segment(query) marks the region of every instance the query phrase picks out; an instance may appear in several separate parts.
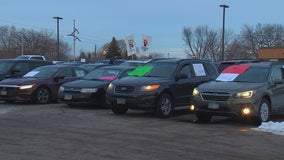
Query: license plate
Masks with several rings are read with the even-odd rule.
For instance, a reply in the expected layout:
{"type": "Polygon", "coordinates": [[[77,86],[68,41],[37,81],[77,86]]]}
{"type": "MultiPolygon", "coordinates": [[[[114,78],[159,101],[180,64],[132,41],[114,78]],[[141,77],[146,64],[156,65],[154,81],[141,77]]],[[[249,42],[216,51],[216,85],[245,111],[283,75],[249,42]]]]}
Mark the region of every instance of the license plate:
{"type": "Polygon", "coordinates": [[[7,91],[6,90],[2,90],[0,93],[1,95],[6,96],[7,95],[7,91]]]}
{"type": "Polygon", "coordinates": [[[219,104],[215,103],[209,103],[208,106],[209,109],[219,109],[220,105],[219,107],[219,104]]]}
{"type": "Polygon", "coordinates": [[[72,99],[72,95],[68,94],[65,94],[64,96],[64,100],[71,100],[72,99]]]}
{"type": "Polygon", "coordinates": [[[126,100],[123,98],[117,98],[117,104],[126,104],[126,100]]]}

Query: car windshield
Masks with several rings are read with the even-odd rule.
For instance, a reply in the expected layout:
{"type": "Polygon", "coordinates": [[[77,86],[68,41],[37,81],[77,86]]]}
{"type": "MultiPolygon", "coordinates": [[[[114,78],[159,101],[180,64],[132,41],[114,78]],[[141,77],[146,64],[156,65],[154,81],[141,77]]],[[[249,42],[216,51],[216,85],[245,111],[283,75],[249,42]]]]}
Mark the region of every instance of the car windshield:
{"type": "Polygon", "coordinates": [[[239,82],[256,83],[264,83],[268,76],[269,70],[268,68],[261,68],[251,67],[241,74],[240,74],[236,76],[235,74],[229,75],[231,74],[224,75],[224,73],[222,73],[218,76],[216,80],[219,81],[226,81],[239,82]],[[229,79],[231,80],[228,80],[229,79]]]}
{"type": "Polygon", "coordinates": [[[110,81],[116,79],[116,78],[120,72],[120,70],[112,68],[111,69],[107,68],[98,68],[100,69],[95,69],[95,70],[87,74],[83,79],[92,80],[96,79],[101,80],[105,80],[110,81]]]}
{"type": "Polygon", "coordinates": [[[152,66],[153,68],[146,74],[145,75],[145,76],[150,77],[168,77],[172,75],[176,68],[176,64],[174,63],[157,63],[153,62],[145,65],[143,66],[152,66]]]}
{"type": "Polygon", "coordinates": [[[41,78],[49,78],[53,76],[59,69],[59,68],[42,67],[39,68],[37,68],[29,72],[22,77],[26,77],[41,78]]]}
{"type": "Polygon", "coordinates": [[[9,62],[1,61],[0,66],[0,73],[4,73],[10,69],[13,65],[14,63],[9,62]]]}

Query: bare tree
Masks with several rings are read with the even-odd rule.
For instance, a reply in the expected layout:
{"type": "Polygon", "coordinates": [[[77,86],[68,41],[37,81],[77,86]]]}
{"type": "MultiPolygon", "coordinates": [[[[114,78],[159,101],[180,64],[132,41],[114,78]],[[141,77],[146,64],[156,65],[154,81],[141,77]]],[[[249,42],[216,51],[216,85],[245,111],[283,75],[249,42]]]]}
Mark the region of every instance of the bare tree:
{"type": "Polygon", "coordinates": [[[245,25],[244,26],[240,34],[240,38],[242,42],[242,45],[247,49],[246,52],[247,55],[256,58],[258,57],[258,51],[259,47],[276,47],[283,46],[284,44],[284,29],[283,25],[277,24],[272,25],[270,24],[261,25],[263,24],[257,24],[255,28],[253,26],[245,25]]]}
{"type": "Polygon", "coordinates": [[[195,57],[198,59],[213,59],[217,56],[214,55],[217,54],[216,51],[217,34],[217,32],[213,30],[209,29],[209,27],[207,26],[198,26],[194,31],[194,33],[190,27],[187,27],[183,29],[183,39],[185,43],[189,48],[189,52],[188,50],[187,53],[188,57],[195,57]]]}
{"type": "MultiPolygon", "coordinates": [[[[18,30],[13,26],[11,27],[7,26],[4,26],[0,27],[0,57],[3,58],[12,58],[22,54],[40,54],[46,56],[48,60],[53,60],[57,59],[57,53],[56,49],[57,41],[54,37],[52,33],[46,30],[38,32],[39,31],[24,29],[18,30]]],[[[71,49],[69,45],[65,42],[61,41],[60,44],[60,56],[62,60],[66,60],[71,49]]]]}

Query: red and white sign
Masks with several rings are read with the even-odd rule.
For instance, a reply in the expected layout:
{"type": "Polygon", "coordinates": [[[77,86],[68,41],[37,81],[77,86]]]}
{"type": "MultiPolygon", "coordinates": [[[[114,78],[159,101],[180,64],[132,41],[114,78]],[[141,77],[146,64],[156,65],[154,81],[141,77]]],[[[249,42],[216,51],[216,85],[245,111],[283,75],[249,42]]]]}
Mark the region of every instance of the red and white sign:
{"type": "Polygon", "coordinates": [[[216,80],[221,81],[233,81],[238,75],[242,74],[249,68],[251,67],[249,65],[245,65],[239,64],[241,65],[234,65],[230,66],[223,70],[219,76],[218,76],[216,80]]]}

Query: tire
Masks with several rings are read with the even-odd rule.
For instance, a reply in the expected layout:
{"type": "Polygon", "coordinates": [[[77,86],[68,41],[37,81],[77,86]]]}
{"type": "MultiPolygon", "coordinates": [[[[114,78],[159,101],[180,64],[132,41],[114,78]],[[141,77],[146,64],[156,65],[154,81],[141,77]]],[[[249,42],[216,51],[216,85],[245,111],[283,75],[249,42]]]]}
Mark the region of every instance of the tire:
{"type": "Polygon", "coordinates": [[[38,90],[36,92],[35,99],[36,103],[42,104],[46,104],[50,102],[51,96],[49,89],[45,87],[40,87],[42,88],[38,88],[38,90]]]}
{"type": "Polygon", "coordinates": [[[204,113],[195,113],[196,116],[200,122],[205,123],[209,123],[211,120],[212,116],[210,114],[204,113]]]}
{"type": "Polygon", "coordinates": [[[174,105],[173,106],[173,101],[170,95],[169,95],[165,93],[164,93],[162,94],[161,94],[158,100],[157,105],[156,112],[158,116],[164,118],[168,118],[172,113],[174,105]]]}
{"type": "Polygon", "coordinates": [[[112,112],[116,114],[121,114],[119,115],[124,114],[127,112],[128,108],[122,105],[112,105],[111,108],[112,112]]]}
{"type": "Polygon", "coordinates": [[[267,99],[262,99],[261,104],[260,102],[259,108],[257,120],[257,125],[259,125],[263,122],[265,122],[269,121],[270,117],[270,104],[267,99]]]}

